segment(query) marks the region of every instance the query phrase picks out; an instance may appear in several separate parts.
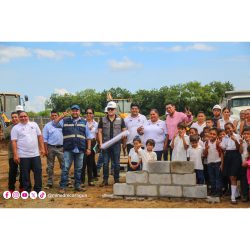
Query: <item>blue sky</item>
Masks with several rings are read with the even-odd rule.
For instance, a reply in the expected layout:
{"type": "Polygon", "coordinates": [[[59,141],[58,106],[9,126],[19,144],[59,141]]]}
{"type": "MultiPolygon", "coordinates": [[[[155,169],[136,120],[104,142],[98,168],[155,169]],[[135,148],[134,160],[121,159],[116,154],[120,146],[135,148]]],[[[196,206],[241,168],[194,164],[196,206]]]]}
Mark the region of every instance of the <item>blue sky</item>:
{"type": "Polygon", "coordinates": [[[94,88],[99,91],[113,87],[119,87],[126,88],[133,92],[139,89],[149,89],[196,80],[204,84],[214,81],[231,81],[237,89],[249,89],[250,77],[250,43],[230,42],[226,43],[198,42],[151,42],[99,43],[66,43],[62,42],[50,43],[40,43],[36,42],[28,43],[9,42],[0,43],[0,92],[17,92],[29,95],[30,101],[27,105],[28,110],[41,111],[44,107],[44,101],[54,92],[62,94],[68,92],[73,93],[88,88],[94,88]]]}

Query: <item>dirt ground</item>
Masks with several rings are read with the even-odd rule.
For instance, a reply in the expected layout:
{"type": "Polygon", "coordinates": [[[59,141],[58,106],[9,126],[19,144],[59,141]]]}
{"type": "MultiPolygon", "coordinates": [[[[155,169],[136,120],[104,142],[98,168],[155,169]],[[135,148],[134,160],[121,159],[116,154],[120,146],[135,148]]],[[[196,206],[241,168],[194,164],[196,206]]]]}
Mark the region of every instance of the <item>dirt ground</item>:
{"type": "MultiPolygon", "coordinates": [[[[221,199],[221,203],[216,203],[214,204],[208,203],[204,200],[186,199],[169,198],[153,200],[120,200],[106,199],[102,198],[102,194],[112,194],[112,185],[105,187],[99,187],[101,180],[99,177],[99,181],[95,182],[96,186],[92,187],[86,187],[87,191],[82,193],[76,192],[71,188],[66,189],[66,194],[77,195],[79,197],[69,197],[65,198],[53,197],[51,196],[58,194],[59,186],[60,170],[58,162],[56,160],[55,171],[55,183],[54,188],[45,191],[47,196],[44,200],[38,199],[33,200],[29,198],[26,201],[20,198],[16,200],[12,199],[6,200],[2,197],[2,193],[7,190],[8,178],[8,157],[6,149],[1,149],[0,156],[0,208],[250,208],[250,202],[244,203],[239,201],[237,205],[230,205],[230,197],[224,197],[221,199]]],[[[46,158],[42,158],[43,172],[43,186],[46,186],[46,158]]],[[[121,182],[125,182],[125,174],[124,171],[121,175],[121,182]]],[[[110,184],[114,183],[113,182],[112,176],[110,176],[110,184]]],[[[18,181],[15,186],[18,187],[18,181]]],[[[72,171],[71,175],[73,175],[72,171]]]]}

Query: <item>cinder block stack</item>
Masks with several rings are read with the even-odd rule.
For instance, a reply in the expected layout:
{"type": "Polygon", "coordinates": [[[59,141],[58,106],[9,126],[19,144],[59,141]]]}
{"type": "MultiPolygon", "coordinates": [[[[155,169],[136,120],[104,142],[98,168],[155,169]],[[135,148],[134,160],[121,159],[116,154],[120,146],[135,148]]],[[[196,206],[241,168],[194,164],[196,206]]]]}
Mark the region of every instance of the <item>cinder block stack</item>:
{"type": "Polygon", "coordinates": [[[182,161],[171,162],[165,161],[158,161],[154,162],[148,163],[148,171],[127,172],[126,177],[126,183],[118,183],[114,184],[113,189],[113,194],[118,196],[151,197],[164,197],[203,198],[207,198],[207,185],[196,185],[196,178],[194,170],[194,162],[182,161]]]}

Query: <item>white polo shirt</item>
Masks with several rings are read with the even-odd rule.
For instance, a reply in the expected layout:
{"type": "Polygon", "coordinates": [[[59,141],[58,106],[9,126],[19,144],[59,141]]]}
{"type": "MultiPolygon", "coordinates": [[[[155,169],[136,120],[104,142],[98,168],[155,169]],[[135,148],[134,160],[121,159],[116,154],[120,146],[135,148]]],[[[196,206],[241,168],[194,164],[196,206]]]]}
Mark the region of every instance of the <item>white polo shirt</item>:
{"type": "Polygon", "coordinates": [[[36,157],[40,155],[39,150],[38,140],[37,135],[41,135],[41,131],[36,122],[28,122],[27,124],[23,124],[19,123],[15,126],[13,128],[11,131],[11,140],[16,140],[17,142],[17,148],[18,156],[21,158],[27,158],[36,157]]]}
{"type": "MultiPolygon", "coordinates": [[[[220,144],[223,149],[226,150],[237,150],[235,143],[227,134],[222,140],[221,144],[220,144]]],[[[241,139],[240,135],[233,133],[233,134],[238,142],[239,143],[240,143],[240,139],[241,139]]]]}
{"type": "Polygon", "coordinates": [[[139,153],[136,153],[134,148],[132,148],[129,153],[129,157],[131,158],[131,162],[135,162],[138,163],[139,162],[141,158],[138,154],[139,153]]]}
{"type": "Polygon", "coordinates": [[[209,163],[207,164],[212,163],[221,162],[221,156],[220,158],[219,153],[216,146],[216,142],[213,142],[213,144],[210,140],[208,143],[209,148],[208,149],[207,163],[209,163]]]}
{"type": "Polygon", "coordinates": [[[167,131],[166,123],[164,121],[160,120],[157,120],[159,121],[153,123],[151,120],[149,120],[144,124],[143,129],[144,127],[144,134],[143,143],[146,149],[146,141],[149,139],[153,139],[155,142],[155,146],[153,150],[156,151],[162,151],[164,146],[164,142],[166,137],[167,131]]]}
{"type": "MultiPolygon", "coordinates": [[[[179,136],[176,136],[174,140],[171,141],[170,146],[171,146],[174,141],[174,148],[172,152],[172,161],[187,161],[187,151],[184,147],[183,139],[178,135],[179,136]]],[[[184,134],[184,139],[187,145],[191,144],[190,143],[189,136],[185,135],[184,134]]]]}
{"type": "MultiPolygon", "coordinates": [[[[130,115],[124,119],[125,125],[127,129],[129,132],[129,134],[127,138],[127,144],[133,144],[133,140],[137,135],[138,137],[137,129],[142,126],[147,122],[147,120],[145,116],[141,114],[137,114],[139,115],[135,117],[133,117],[130,115]]],[[[143,136],[140,136],[140,137],[143,142],[143,136]]]]}
{"type": "Polygon", "coordinates": [[[191,158],[190,159],[190,161],[194,161],[195,169],[199,170],[203,170],[202,157],[203,153],[203,149],[199,144],[197,148],[195,148],[189,147],[187,151],[187,157],[191,158]]]}
{"type": "Polygon", "coordinates": [[[202,123],[204,124],[199,125],[198,122],[196,122],[192,124],[191,128],[196,128],[198,131],[199,136],[203,131],[203,128],[206,127],[206,122],[202,123]]]}

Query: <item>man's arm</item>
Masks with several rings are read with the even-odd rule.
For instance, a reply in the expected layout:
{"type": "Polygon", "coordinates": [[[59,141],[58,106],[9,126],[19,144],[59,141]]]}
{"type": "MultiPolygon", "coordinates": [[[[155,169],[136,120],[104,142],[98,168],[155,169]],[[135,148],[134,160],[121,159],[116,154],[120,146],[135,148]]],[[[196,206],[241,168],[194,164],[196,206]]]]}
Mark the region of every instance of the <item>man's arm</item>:
{"type": "Polygon", "coordinates": [[[44,146],[43,136],[42,135],[38,135],[38,139],[40,151],[42,156],[45,156],[46,154],[44,146]]]}
{"type": "Polygon", "coordinates": [[[99,128],[98,131],[98,141],[101,148],[103,140],[102,133],[103,129],[101,128],[99,128]]]}

